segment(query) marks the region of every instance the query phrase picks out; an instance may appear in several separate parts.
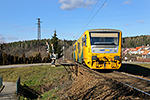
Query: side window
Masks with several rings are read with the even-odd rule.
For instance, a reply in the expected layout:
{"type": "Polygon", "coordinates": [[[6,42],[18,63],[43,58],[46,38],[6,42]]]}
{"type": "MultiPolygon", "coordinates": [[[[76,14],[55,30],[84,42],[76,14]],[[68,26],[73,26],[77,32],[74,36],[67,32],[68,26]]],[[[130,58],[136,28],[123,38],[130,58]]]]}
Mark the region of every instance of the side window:
{"type": "Polygon", "coordinates": [[[84,35],[82,38],[82,48],[84,45],[84,35]]]}
{"type": "Polygon", "coordinates": [[[87,46],[86,39],[86,34],[85,37],[85,46],[87,46]]]}
{"type": "Polygon", "coordinates": [[[78,51],[80,54],[80,43],[78,41],[78,51]]]}
{"type": "Polygon", "coordinates": [[[74,47],[74,52],[76,49],[76,44],[74,47]]]}

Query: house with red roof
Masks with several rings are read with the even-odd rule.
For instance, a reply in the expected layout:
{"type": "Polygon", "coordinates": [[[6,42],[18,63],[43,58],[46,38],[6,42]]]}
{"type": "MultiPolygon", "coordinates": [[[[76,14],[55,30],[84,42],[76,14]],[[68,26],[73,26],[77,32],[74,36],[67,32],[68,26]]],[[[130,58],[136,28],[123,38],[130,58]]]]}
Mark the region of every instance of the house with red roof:
{"type": "Polygon", "coordinates": [[[132,54],[142,54],[143,53],[142,49],[143,51],[144,46],[139,46],[141,47],[131,48],[130,48],[129,52],[130,56],[132,54]]]}
{"type": "Polygon", "coordinates": [[[125,48],[122,53],[125,54],[127,54],[129,49],[130,48],[125,48]]]}
{"type": "Polygon", "coordinates": [[[137,52],[136,48],[130,48],[129,50],[129,54],[132,55],[133,54],[137,54],[137,52]]]}
{"type": "Polygon", "coordinates": [[[142,58],[150,58],[150,50],[145,50],[142,54],[142,58]]]}

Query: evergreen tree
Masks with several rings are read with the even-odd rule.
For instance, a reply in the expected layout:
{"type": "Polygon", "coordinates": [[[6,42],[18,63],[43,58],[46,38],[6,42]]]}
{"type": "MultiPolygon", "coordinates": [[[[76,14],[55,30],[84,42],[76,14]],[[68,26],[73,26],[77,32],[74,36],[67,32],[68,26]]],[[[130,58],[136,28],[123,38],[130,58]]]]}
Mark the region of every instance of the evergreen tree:
{"type": "Polygon", "coordinates": [[[11,54],[9,54],[8,57],[8,64],[11,64],[11,54]]]}
{"type": "MultiPolygon", "coordinates": [[[[61,50],[61,46],[57,43],[59,42],[56,34],[56,29],[54,32],[54,36],[53,37],[52,35],[51,44],[53,44],[54,49],[54,53],[57,54],[58,54],[58,58],[59,58],[62,51],[61,50]]],[[[50,47],[50,51],[52,52],[51,48],[53,47],[50,47]]]]}
{"type": "Polygon", "coordinates": [[[19,58],[17,53],[14,57],[14,63],[17,64],[19,63],[19,58]]]}
{"type": "Polygon", "coordinates": [[[37,63],[41,63],[42,61],[41,55],[39,51],[38,55],[37,53],[35,58],[37,63]]]}
{"type": "Polygon", "coordinates": [[[41,55],[39,51],[39,54],[38,52],[34,58],[35,62],[37,63],[41,63],[42,61],[41,55]]]}
{"type": "Polygon", "coordinates": [[[24,52],[22,55],[22,62],[24,65],[26,61],[25,54],[24,52]]]}
{"type": "Polygon", "coordinates": [[[3,43],[4,44],[0,44],[0,49],[2,52],[5,48],[5,44],[3,43]]]}
{"type": "Polygon", "coordinates": [[[38,54],[36,54],[36,56],[34,58],[34,62],[37,63],[38,61],[38,54]]]}
{"type": "Polygon", "coordinates": [[[28,63],[31,64],[31,56],[29,56],[28,59],[28,63]]]}
{"type": "Polygon", "coordinates": [[[41,62],[45,63],[48,63],[48,57],[44,57],[43,61],[41,62]]]}
{"type": "Polygon", "coordinates": [[[4,52],[2,55],[3,63],[3,65],[6,65],[8,62],[7,53],[4,52]]]}
{"type": "Polygon", "coordinates": [[[11,64],[14,64],[14,57],[15,56],[11,55],[11,64]]]}
{"type": "Polygon", "coordinates": [[[29,55],[29,63],[31,63],[32,65],[34,58],[32,54],[30,57],[29,55]]]}
{"type": "Polygon", "coordinates": [[[19,60],[19,64],[22,64],[22,57],[20,57],[19,60]]]}
{"type": "Polygon", "coordinates": [[[29,59],[28,58],[24,58],[26,59],[26,64],[29,64],[29,59]]]}
{"type": "Polygon", "coordinates": [[[3,64],[2,54],[0,52],[0,65],[4,65],[3,64]]]}

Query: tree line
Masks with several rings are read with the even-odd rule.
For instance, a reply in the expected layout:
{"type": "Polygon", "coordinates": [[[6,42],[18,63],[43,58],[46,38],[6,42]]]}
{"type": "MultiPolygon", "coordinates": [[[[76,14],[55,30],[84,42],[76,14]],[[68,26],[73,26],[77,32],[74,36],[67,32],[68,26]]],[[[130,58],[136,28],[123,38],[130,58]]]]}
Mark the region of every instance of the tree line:
{"type": "MultiPolygon", "coordinates": [[[[51,48],[52,48],[50,44],[53,44],[55,50],[55,54],[56,53],[60,54],[61,52],[60,52],[63,46],[65,46],[65,48],[69,48],[75,40],[64,40],[58,39],[56,34],[50,39],[44,39],[40,40],[40,42],[38,46],[38,41],[36,40],[21,41],[9,43],[4,43],[0,44],[0,54],[4,52],[8,53],[9,54],[16,55],[17,53],[19,57],[22,56],[23,52],[24,54],[25,52],[26,56],[30,56],[31,55],[35,56],[38,51],[39,53],[38,48],[39,46],[41,55],[42,58],[46,56],[47,56],[46,47],[46,42],[48,42],[50,50],[51,53],[51,48]]],[[[62,55],[58,55],[60,56],[62,55]]]]}
{"type": "Polygon", "coordinates": [[[128,37],[124,37],[125,43],[123,43],[123,47],[125,48],[128,47],[126,48],[136,47],[144,45],[145,46],[149,44],[150,44],[150,36],[148,35],[140,35],[142,36],[128,37]]]}
{"type": "Polygon", "coordinates": [[[32,55],[28,57],[25,56],[25,54],[24,52],[20,58],[17,54],[15,56],[10,54],[8,54],[4,52],[3,53],[0,58],[0,65],[4,65],[15,64],[26,64],[41,63],[50,63],[51,61],[50,57],[50,53],[45,57],[42,59],[41,57],[41,53],[40,52],[38,53],[34,56],[32,55]]]}
{"type": "Polygon", "coordinates": [[[53,44],[54,52],[56,54],[58,54],[58,58],[62,57],[62,48],[64,45],[66,49],[67,48],[70,47],[75,40],[74,41],[70,40],[64,40],[64,41],[57,38],[56,31],[54,31],[54,36],[52,36],[52,39],[42,39],[39,44],[39,46],[37,46],[38,41],[36,40],[22,41],[10,43],[6,43],[0,44],[0,65],[13,64],[26,64],[39,63],[43,62],[44,63],[51,62],[50,55],[52,53],[52,49],[51,44],[53,44]],[[47,53],[46,41],[49,45],[49,53],[47,53]],[[40,52],[38,52],[38,47],[40,47],[40,52]]]}

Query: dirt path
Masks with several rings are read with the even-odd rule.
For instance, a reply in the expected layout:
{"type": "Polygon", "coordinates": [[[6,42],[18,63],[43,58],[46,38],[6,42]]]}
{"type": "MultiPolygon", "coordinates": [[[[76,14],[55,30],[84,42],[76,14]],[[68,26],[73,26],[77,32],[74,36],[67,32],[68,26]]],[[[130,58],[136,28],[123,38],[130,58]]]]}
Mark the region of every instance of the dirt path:
{"type": "Polygon", "coordinates": [[[15,98],[16,86],[16,84],[12,82],[3,82],[4,87],[3,88],[1,92],[0,93],[0,100],[18,100],[16,96],[15,98]]]}

